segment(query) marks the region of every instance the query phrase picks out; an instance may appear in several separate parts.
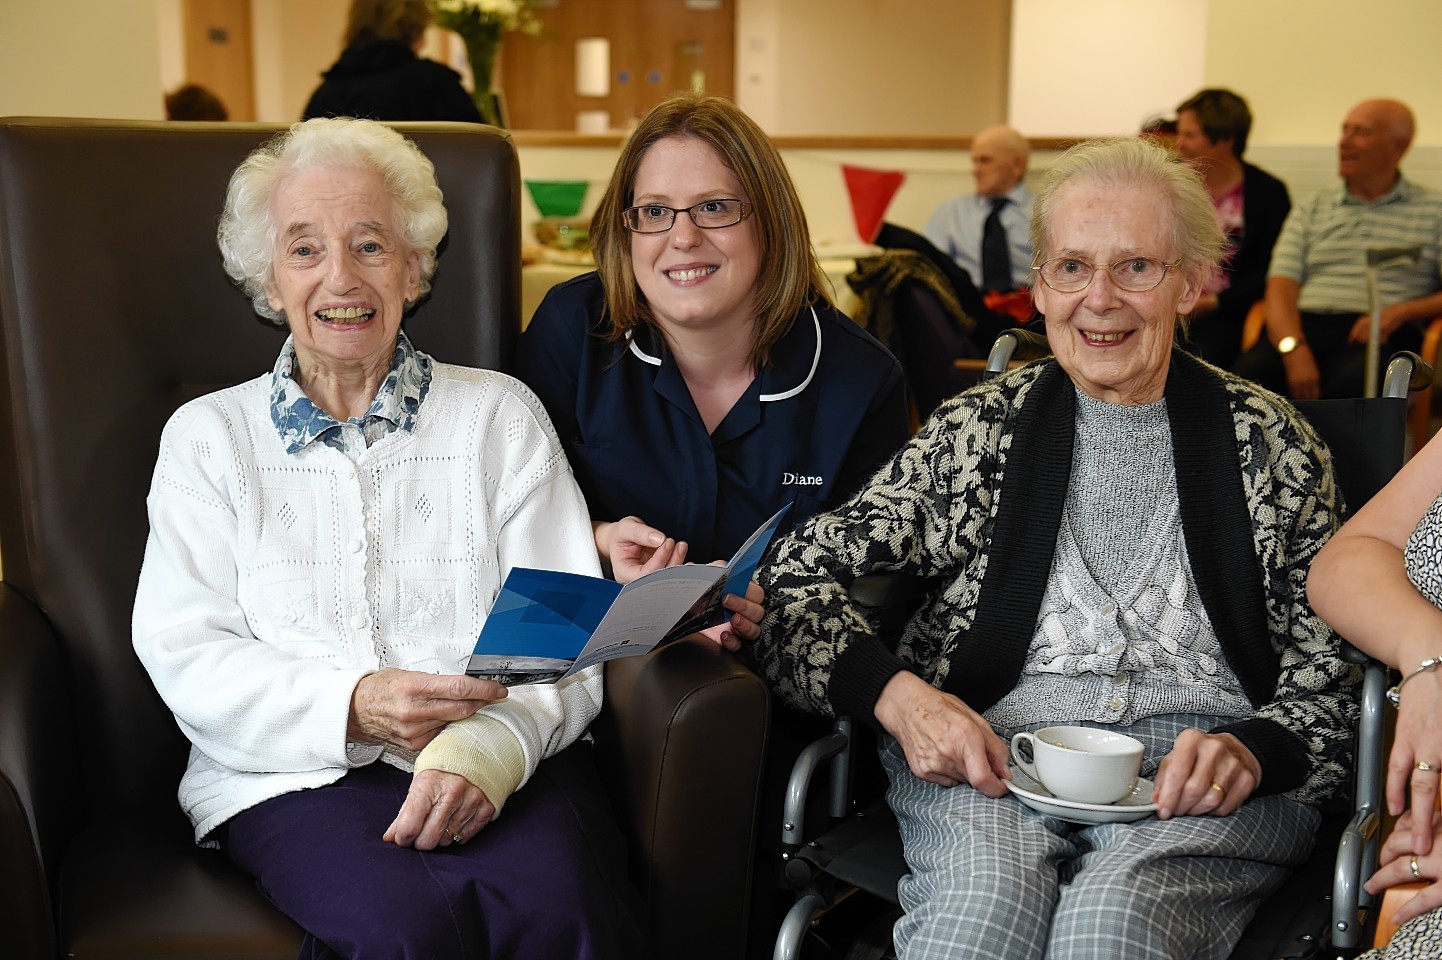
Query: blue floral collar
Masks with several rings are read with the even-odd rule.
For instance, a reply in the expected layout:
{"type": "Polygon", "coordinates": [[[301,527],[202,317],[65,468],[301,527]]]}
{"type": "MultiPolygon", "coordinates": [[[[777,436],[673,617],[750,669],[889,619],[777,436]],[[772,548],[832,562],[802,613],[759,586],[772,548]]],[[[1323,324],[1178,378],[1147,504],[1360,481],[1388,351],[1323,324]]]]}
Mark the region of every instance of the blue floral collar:
{"type": "MultiPolygon", "coordinates": [[[[405,334],[400,332],[388,374],[381,384],[374,400],[364,415],[348,421],[359,427],[367,443],[394,430],[411,431],[431,381],[433,363],[430,357],[415,350],[405,334]]],[[[292,336],[284,344],[272,372],[270,409],[272,421],[288,453],[295,454],[316,440],[350,454],[341,422],[314,404],[294,378],[296,355],[292,336]]]]}

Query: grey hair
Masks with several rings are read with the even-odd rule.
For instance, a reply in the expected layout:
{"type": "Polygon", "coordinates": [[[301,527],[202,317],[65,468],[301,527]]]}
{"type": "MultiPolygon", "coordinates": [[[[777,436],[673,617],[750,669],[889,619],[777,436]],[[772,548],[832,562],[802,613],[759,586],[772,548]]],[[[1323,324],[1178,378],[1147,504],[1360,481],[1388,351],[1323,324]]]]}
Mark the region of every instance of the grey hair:
{"type": "Polygon", "coordinates": [[[252,151],[231,175],[216,237],[228,276],[250,297],[256,313],[284,326],[285,318],[268,303],[265,287],[273,281],[278,228],[271,216],[270,199],[279,182],[298,169],[361,167],[380,175],[397,206],[400,238],[407,251],[421,254],[419,300],[429,294],[437,260],[436,251],[448,227],[448,217],[432,163],[414,143],[389,127],[373,121],[344,118],[316,118],[294,124],[252,151]]]}
{"type": "Polygon", "coordinates": [[[1030,233],[1037,260],[1045,259],[1052,231],[1056,199],[1065,187],[1077,181],[1125,189],[1151,192],[1164,202],[1164,221],[1170,228],[1172,246],[1183,274],[1200,284],[1218,265],[1226,239],[1216,220],[1215,209],[1199,173],[1172,151],[1144,137],[1094,139],[1070,147],[1052,164],[1041,181],[1034,203],[1030,233]]]}

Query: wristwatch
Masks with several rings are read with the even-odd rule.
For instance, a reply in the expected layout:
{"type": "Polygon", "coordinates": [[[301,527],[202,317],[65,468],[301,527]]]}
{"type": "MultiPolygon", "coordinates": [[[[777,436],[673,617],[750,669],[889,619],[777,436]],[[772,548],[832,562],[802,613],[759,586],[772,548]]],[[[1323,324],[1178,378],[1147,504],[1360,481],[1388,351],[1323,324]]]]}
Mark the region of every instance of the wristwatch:
{"type": "Polygon", "coordinates": [[[1276,349],[1280,355],[1286,356],[1305,344],[1305,342],[1302,338],[1288,335],[1282,338],[1278,343],[1276,349]]]}

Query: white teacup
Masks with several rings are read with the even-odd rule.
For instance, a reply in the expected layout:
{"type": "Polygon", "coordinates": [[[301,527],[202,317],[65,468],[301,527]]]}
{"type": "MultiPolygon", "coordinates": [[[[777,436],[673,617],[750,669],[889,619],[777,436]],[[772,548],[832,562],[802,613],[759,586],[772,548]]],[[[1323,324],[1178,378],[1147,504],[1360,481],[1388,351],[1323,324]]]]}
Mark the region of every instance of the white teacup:
{"type": "Polygon", "coordinates": [[[1144,747],[1140,741],[1120,733],[1081,726],[1052,726],[1030,733],[1018,733],[1012,739],[1012,754],[1017,765],[1059,799],[1082,803],[1111,804],[1123,799],[1134,789],[1143,759],[1144,747]],[[1033,762],[1025,761],[1020,744],[1027,743],[1033,762]]]}

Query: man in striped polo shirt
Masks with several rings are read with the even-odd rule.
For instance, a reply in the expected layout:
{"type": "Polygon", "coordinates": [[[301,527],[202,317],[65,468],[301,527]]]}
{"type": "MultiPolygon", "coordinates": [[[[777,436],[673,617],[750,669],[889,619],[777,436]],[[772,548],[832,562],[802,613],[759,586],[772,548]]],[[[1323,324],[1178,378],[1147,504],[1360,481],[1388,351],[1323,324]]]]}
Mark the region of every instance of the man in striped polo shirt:
{"type": "Polygon", "coordinates": [[[1237,361],[1236,372],[1297,399],[1361,396],[1363,388],[1371,308],[1366,283],[1366,254],[1369,249],[1420,247],[1419,261],[1395,263],[1377,273],[1381,312],[1382,361],[1397,349],[1418,349],[1424,323],[1442,310],[1442,282],[1438,260],[1442,253],[1442,195],[1407,181],[1398,167],[1412,140],[1416,123],[1408,106],[1395,100],[1368,100],[1353,108],[1343,122],[1337,162],[1343,189],[1323,192],[1292,208],[1273,253],[1265,295],[1266,333],[1237,361]]]}

